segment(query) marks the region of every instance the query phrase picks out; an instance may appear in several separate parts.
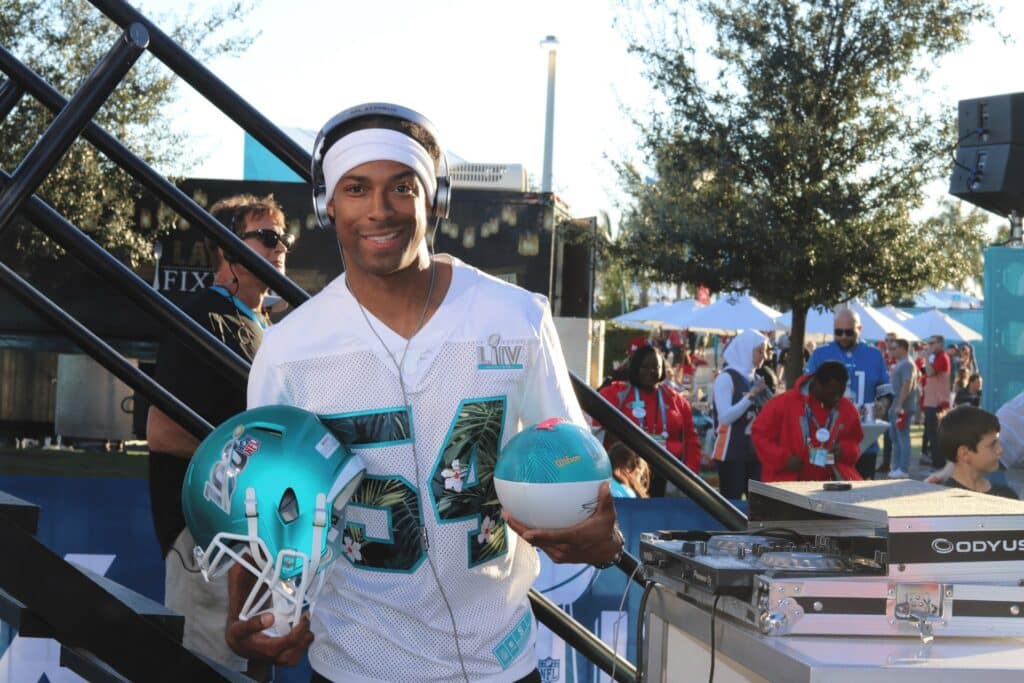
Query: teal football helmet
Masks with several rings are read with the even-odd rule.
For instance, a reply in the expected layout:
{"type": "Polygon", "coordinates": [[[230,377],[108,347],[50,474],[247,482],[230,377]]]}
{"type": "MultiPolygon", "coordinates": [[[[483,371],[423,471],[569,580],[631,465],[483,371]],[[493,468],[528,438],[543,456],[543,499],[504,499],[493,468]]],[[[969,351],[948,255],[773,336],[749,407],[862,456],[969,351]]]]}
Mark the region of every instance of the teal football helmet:
{"type": "Polygon", "coordinates": [[[289,406],[267,406],[242,412],[217,427],[196,449],[185,476],[182,492],[182,506],[187,526],[197,544],[194,553],[199,568],[208,580],[223,574],[236,562],[258,578],[240,611],[242,620],[269,610],[275,614],[274,632],[286,632],[317,596],[330,567],[341,553],[344,508],[366,473],[362,458],[343,445],[313,413],[289,406]]]}

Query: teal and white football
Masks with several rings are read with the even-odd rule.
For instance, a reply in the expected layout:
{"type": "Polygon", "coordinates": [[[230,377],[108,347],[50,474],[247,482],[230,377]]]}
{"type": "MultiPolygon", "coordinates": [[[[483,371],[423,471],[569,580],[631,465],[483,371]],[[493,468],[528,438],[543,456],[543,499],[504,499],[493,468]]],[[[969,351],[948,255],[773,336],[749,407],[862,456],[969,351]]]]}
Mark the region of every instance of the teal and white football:
{"type": "Polygon", "coordinates": [[[611,463],[601,443],[588,429],[556,417],[527,428],[509,440],[501,451],[494,470],[494,483],[500,503],[512,516],[532,528],[555,529],[570,527],[584,520],[595,511],[600,483],[611,480],[611,463]]]}

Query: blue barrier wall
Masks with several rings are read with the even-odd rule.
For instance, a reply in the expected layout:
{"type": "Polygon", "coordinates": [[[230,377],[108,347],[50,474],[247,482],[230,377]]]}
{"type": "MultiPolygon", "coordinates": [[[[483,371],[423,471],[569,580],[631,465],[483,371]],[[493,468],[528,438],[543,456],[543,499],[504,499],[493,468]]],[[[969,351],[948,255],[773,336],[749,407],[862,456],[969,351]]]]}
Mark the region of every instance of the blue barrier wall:
{"type": "MultiPolygon", "coordinates": [[[[57,554],[113,555],[114,559],[105,575],[121,584],[156,601],[163,602],[164,567],[151,523],[147,480],[141,479],[105,479],[28,476],[0,476],[0,490],[39,505],[41,509],[38,538],[57,554]]],[[[631,551],[637,554],[640,532],[661,529],[720,529],[722,525],[688,499],[616,499],[619,521],[631,551]]],[[[615,568],[598,572],[591,570],[580,577],[586,584],[573,602],[565,607],[575,618],[609,643],[613,642],[608,615],[618,611],[628,578],[615,568]]],[[[580,683],[599,680],[589,661],[569,651],[551,652],[545,665],[545,682],[580,683]]],[[[635,622],[641,591],[638,585],[629,589],[624,610],[628,616],[620,622],[620,638],[628,636],[627,657],[636,662],[635,622]]],[[[279,671],[275,681],[309,681],[308,663],[294,669],[279,671]]],[[[546,574],[547,586],[537,585],[559,603],[559,581],[546,574]]],[[[555,567],[554,571],[567,571],[566,567],[555,567]]],[[[570,570],[567,579],[580,571],[570,570]]]]}
{"type": "Polygon", "coordinates": [[[69,553],[115,555],[107,574],[109,578],[162,604],[164,591],[164,567],[151,520],[147,480],[131,479],[70,478],[35,476],[0,476],[0,490],[40,506],[41,510],[37,538],[62,558],[69,553]]]}

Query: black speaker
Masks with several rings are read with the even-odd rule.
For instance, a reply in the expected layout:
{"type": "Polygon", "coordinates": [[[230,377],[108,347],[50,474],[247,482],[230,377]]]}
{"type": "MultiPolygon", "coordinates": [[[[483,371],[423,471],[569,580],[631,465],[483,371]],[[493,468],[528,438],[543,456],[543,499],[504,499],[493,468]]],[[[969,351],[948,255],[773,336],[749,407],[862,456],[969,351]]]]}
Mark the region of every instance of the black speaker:
{"type": "Polygon", "coordinates": [[[593,294],[591,269],[593,256],[593,248],[587,244],[566,244],[563,251],[561,316],[584,318],[590,317],[593,294]]]}
{"type": "Polygon", "coordinates": [[[1013,93],[966,100],[961,100],[958,104],[959,147],[970,147],[1007,144],[1024,144],[1024,93],[1013,93]]]}
{"type": "Polygon", "coordinates": [[[559,229],[569,233],[568,239],[564,236],[558,269],[561,277],[557,315],[564,317],[589,318],[592,312],[594,290],[594,246],[589,239],[580,237],[584,235],[593,236],[596,231],[596,218],[575,219],[566,224],[561,225],[559,229]]]}
{"type": "Polygon", "coordinates": [[[950,194],[1005,217],[1014,211],[1024,214],[1024,93],[1012,93],[960,101],[958,105],[958,121],[959,137],[949,189],[950,194]]]}
{"type": "Polygon", "coordinates": [[[956,151],[956,161],[950,181],[949,193],[982,208],[1004,216],[1015,210],[1019,213],[1024,213],[1024,144],[1000,144],[983,146],[961,147],[956,151]]]}

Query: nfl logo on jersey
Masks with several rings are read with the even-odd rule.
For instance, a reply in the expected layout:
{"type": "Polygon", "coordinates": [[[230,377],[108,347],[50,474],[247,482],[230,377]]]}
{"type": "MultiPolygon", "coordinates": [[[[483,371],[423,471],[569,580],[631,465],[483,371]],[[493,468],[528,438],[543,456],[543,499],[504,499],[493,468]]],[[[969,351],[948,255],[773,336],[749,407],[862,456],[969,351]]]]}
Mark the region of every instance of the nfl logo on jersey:
{"type": "Polygon", "coordinates": [[[550,657],[538,660],[538,669],[542,683],[554,683],[560,680],[560,661],[550,657]]]}

